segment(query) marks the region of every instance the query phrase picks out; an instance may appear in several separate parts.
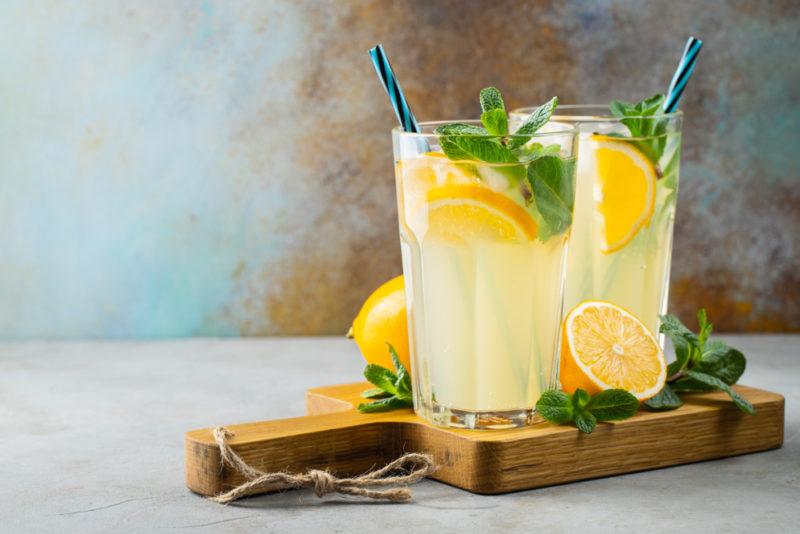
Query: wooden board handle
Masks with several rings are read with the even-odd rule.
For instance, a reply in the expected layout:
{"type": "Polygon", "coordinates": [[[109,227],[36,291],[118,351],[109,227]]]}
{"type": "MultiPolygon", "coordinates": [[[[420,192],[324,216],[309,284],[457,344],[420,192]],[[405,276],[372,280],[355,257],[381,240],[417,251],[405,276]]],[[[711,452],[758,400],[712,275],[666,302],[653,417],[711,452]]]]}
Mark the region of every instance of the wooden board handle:
{"type": "MultiPolygon", "coordinates": [[[[396,458],[395,433],[399,431],[399,424],[391,421],[377,421],[354,411],[349,411],[239,425],[225,426],[236,435],[228,440],[229,445],[249,465],[263,472],[283,471],[293,473],[301,473],[311,469],[327,469],[338,476],[353,476],[383,465],[396,458]]],[[[186,484],[192,491],[207,496],[219,494],[241,484],[245,479],[230,466],[222,467],[219,449],[213,438],[212,429],[189,431],[185,436],[186,484]]]]}

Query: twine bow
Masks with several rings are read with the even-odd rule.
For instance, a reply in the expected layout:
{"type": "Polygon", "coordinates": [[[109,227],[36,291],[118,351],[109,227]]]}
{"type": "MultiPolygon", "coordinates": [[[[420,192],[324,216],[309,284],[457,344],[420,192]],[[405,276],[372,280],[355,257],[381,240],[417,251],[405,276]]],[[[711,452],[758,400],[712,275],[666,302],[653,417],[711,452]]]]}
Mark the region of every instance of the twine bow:
{"type": "Polygon", "coordinates": [[[220,425],[214,429],[213,434],[220,451],[223,464],[228,464],[245,477],[248,481],[227,492],[211,497],[216,503],[227,504],[260,489],[274,490],[308,488],[312,488],[318,498],[333,493],[357,496],[393,502],[406,502],[411,500],[411,491],[406,486],[413,484],[435,471],[435,466],[431,455],[416,453],[407,453],[379,469],[351,478],[338,478],[327,471],[312,469],[303,474],[294,474],[283,472],[265,473],[249,465],[228,445],[227,440],[235,434],[220,425]]]}

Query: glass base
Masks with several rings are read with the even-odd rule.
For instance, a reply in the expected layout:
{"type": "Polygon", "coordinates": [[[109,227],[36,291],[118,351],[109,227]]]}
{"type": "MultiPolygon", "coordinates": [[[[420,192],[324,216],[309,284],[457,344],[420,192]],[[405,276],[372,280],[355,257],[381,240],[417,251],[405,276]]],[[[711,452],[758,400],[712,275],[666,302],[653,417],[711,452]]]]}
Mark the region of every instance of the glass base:
{"type": "Polygon", "coordinates": [[[524,409],[505,411],[471,411],[454,409],[439,404],[434,401],[431,405],[420,403],[415,404],[415,411],[420,417],[437,426],[455,428],[475,430],[487,430],[517,428],[527,426],[534,422],[534,409],[524,409]]]}

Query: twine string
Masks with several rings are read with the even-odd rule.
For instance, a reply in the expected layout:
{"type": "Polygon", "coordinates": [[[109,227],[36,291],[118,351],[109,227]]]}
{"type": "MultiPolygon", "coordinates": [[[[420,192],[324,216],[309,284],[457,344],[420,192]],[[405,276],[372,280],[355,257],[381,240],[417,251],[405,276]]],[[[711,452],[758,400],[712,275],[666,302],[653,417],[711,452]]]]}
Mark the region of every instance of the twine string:
{"type": "Polygon", "coordinates": [[[219,448],[223,465],[229,465],[246,478],[246,482],[226,492],[209,498],[224,505],[260,490],[275,490],[311,488],[317,497],[322,497],[328,494],[335,493],[393,502],[409,502],[412,496],[408,486],[435,472],[435,466],[431,455],[416,453],[407,453],[379,469],[354,477],[338,478],[326,470],[312,469],[302,474],[279,472],[266,473],[250,466],[230,447],[227,440],[235,434],[220,425],[213,430],[213,436],[219,448]]]}

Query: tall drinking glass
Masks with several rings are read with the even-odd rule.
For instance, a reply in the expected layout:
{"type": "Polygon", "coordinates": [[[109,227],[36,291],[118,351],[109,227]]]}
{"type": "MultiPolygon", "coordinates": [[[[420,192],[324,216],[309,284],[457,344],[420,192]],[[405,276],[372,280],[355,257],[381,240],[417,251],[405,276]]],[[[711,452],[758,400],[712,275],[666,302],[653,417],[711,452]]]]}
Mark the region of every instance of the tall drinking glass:
{"type": "MultiPolygon", "coordinates": [[[[682,112],[642,117],[615,118],[607,106],[560,105],[551,120],[578,126],[579,134],[578,165],[573,227],[571,236],[565,296],[565,313],[584,300],[604,300],[625,308],[639,318],[654,333],[659,332],[659,314],[666,314],[674,221],[678,185],[682,112]],[[646,136],[632,137],[628,126],[633,124],[636,132],[652,132],[646,136]]],[[[522,108],[511,113],[510,124],[520,123],[533,108],[522,108]]]]}
{"type": "MultiPolygon", "coordinates": [[[[559,207],[535,200],[527,164],[500,164],[447,159],[440,147],[440,138],[432,132],[440,123],[420,123],[422,134],[393,130],[399,222],[410,339],[414,408],[419,415],[437,425],[467,428],[509,428],[530,423],[534,405],[543,390],[553,385],[555,379],[569,221],[560,227],[538,211],[559,207]]],[[[560,182],[551,186],[562,191],[571,211],[574,186],[576,131],[570,124],[559,124],[533,136],[526,145],[533,156],[544,152],[557,159],[563,173],[546,175],[560,182]]],[[[478,125],[479,121],[460,121],[478,125]]]]}

